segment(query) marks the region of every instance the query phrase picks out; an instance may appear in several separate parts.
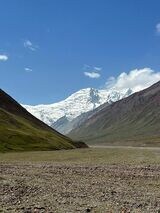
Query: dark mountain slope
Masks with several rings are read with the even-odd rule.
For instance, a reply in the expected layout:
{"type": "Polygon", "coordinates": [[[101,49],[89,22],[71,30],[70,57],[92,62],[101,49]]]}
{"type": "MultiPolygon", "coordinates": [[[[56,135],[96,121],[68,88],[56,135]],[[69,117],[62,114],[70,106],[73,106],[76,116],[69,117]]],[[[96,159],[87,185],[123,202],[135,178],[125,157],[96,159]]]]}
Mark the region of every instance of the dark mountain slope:
{"type": "Polygon", "coordinates": [[[79,147],[86,145],[82,143],[77,143],[59,133],[36,118],[28,112],[19,104],[11,97],[2,90],[0,90],[0,151],[18,151],[41,150],[45,150],[66,149],[79,147]]]}
{"type": "Polygon", "coordinates": [[[152,146],[160,146],[160,81],[145,90],[136,93],[126,98],[116,102],[110,105],[105,107],[105,104],[98,112],[93,114],[88,120],[84,122],[77,128],[70,132],[69,136],[83,140],[91,144],[104,144],[113,145],[152,146]]]}

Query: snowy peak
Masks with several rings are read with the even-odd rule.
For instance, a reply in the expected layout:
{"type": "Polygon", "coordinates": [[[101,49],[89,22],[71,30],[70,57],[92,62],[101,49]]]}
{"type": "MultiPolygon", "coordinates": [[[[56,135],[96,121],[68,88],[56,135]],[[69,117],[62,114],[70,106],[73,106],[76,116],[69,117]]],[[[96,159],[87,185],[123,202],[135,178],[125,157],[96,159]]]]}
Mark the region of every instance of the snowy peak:
{"type": "Polygon", "coordinates": [[[72,120],[83,113],[90,111],[96,108],[106,102],[110,104],[123,98],[128,96],[133,93],[132,90],[128,89],[122,90],[124,91],[108,90],[106,89],[100,90],[92,88],[86,88],[78,91],[73,94],[64,100],[57,103],[50,104],[48,105],[39,105],[35,106],[23,105],[28,111],[38,118],[46,123],[51,126],[59,119],[63,117],[65,117],[70,121],[72,120]]]}
{"type": "Polygon", "coordinates": [[[93,103],[95,109],[97,103],[98,105],[100,101],[99,91],[96,89],[91,88],[90,91],[90,95],[89,93],[90,99],[89,101],[92,103],[93,103]]]}

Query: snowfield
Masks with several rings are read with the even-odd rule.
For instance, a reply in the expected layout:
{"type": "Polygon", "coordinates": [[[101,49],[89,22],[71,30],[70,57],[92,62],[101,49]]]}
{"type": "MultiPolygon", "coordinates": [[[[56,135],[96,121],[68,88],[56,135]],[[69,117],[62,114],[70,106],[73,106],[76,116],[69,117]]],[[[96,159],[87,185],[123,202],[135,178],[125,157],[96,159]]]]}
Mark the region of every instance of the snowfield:
{"type": "Polygon", "coordinates": [[[125,89],[121,91],[117,91],[112,89],[110,90],[100,90],[91,88],[87,88],[85,89],[79,90],[79,91],[73,94],[64,100],[57,103],[50,104],[46,105],[39,105],[33,106],[27,105],[23,105],[30,113],[47,124],[51,126],[59,119],[65,116],[70,121],[71,121],[75,118],[83,113],[90,111],[94,109],[107,102],[109,104],[131,95],[134,92],[130,89],[125,89]]]}

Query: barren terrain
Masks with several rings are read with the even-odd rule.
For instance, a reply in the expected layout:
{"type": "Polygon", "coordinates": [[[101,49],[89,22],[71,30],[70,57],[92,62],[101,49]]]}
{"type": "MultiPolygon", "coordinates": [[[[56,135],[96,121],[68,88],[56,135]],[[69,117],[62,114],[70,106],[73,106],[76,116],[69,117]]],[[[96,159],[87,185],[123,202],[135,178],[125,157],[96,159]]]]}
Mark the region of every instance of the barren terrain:
{"type": "Polygon", "coordinates": [[[89,212],[99,212],[103,213],[116,212],[146,212],[150,213],[155,212],[160,212],[160,149],[149,150],[134,148],[135,149],[125,148],[94,148],[90,149],[73,150],[63,151],[39,152],[11,153],[0,154],[0,212],[23,212],[27,213],[34,212],[56,212],[60,213],[89,212]]]}

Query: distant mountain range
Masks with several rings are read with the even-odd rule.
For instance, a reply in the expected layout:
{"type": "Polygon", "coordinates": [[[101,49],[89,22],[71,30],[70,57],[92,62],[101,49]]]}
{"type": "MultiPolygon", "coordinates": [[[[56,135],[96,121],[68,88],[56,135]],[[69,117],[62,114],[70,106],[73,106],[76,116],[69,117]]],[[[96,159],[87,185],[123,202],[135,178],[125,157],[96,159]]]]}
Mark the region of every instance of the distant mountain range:
{"type": "Polygon", "coordinates": [[[32,115],[11,97],[2,90],[0,88],[0,152],[11,151],[21,151],[48,150],[65,149],[81,147],[86,147],[85,143],[71,141],[71,139],[59,133],[51,128],[41,121],[36,118],[32,115]]]}
{"type": "Polygon", "coordinates": [[[82,142],[73,142],[76,141],[84,141],[88,144],[111,145],[152,146],[160,146],[160,81],[150,87],[142,91],[134,93],[131,89],[126,89],[119,91],[111,89],[109,90],[99,90],[91,88],[83,89],[73,94],[65,100],[58,103],[47,105],[29,106],[25,104],[25,109],[11,97],[2,90],[0,90],[0,151],[18,151],[41,150],[45,150],[66,149],[87,146],[82,142]],[[56,131],[52,127],[68,135],[70,137],[67,137],[56,131]],[[51,126],[49,126],[42,121],[44,121],[51,126]],[[35,118],[32,114],[36,115],[35,118]],[[28,111],[32,113],[31,115],[28,111]]]}
{"type": "Polygon", "coordinates": [[[79,91],[73,94],[66,99],[60,102],[47,105],[39,105],[33,106],[27,105],[23,105],[28,111],[36,117],[63,134],[66,134],[70,132],[74,127],[78,125],[81,120],[87,115],[83,113],[89,112],[104,104],[105,103],[110,104],[123,98],[127,97],[133,93],[133,92],[130,88],[124,89],[120,91],[113,89],[106,89],[100,90],[91,88],[87,88],[85,89],[79,90],[79,91]]]}
{"type": "Polygon", "coordinates": [[[85,141],[89,144],[111,145],[144,146],[160,146],[160,81],[145,90],[133,94],[114,103],[110,104],[106,103],[86,115],[84,119],[79,119],[80,123],[74,127],[72,131],[69,134],[70,137],[85,141]]]}

